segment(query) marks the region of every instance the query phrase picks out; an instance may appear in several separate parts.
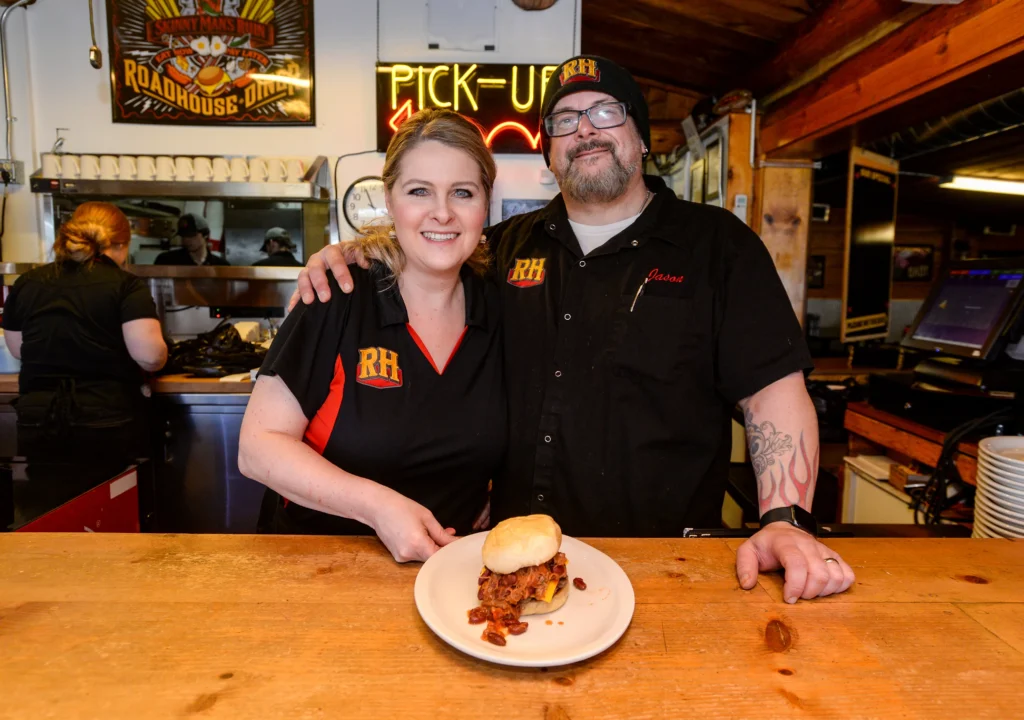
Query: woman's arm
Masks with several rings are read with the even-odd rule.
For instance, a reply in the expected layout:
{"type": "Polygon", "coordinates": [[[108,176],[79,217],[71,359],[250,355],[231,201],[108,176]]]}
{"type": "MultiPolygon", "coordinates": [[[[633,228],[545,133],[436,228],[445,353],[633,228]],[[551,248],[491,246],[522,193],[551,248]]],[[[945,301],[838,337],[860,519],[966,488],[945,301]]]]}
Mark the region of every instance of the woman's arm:
{"type": "Polygon", "coordinates": [[[453,539],[452,534],[441,527],[429,510],[404,496],[371,480],[348,473],[324,458],[302,441],[308,422],[296,398],[278,376],[260,376],[256,382],[244,416],[240,433],[238,464],[242,474],[264,484],[291,501],[315,510],[356,520],[373,528],[397,561],[424,560],[453,539]]]}
{"type": "Polygon", "coordinates": [[[5,330],[4,333],[4,337],[7,348],[15,359],[21,359],[22,334],[21,331],[5,330]]]}
{"type": "Polygon", "coordinates": [[[168,349],[163,337],[159,320],[148,318],[143,318],[122,323],[123,337],[129,353],[133,360],[144,370],[151,372],[159,371],[165,364],[168,356],[168,349]]]}

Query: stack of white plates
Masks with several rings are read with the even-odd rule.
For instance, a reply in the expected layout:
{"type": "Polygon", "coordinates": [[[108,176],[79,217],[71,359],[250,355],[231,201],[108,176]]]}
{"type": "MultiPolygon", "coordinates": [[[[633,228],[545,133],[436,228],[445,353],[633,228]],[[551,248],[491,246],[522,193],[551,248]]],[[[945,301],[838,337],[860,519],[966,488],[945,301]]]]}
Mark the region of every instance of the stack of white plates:
{"type": "Polygon", "coordinates": [[[1024,538],[1024,436],[987,437],[979,443],[979,449],[973,537],[1007,537],[1024,538]]]}

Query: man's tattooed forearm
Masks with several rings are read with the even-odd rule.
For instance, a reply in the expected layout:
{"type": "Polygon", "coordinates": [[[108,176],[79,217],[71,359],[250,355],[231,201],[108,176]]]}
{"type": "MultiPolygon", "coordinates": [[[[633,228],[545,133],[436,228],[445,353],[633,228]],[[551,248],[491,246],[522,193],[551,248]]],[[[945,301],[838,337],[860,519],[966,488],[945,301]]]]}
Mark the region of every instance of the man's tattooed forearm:
{"type": "Polygon", "coordinates": [[[754,423],[752,413],[748,411],[746,415],[746,429],[751,460],[759,480],[759,512],[763,513],[774,507],[797,505],[809,509],[816,481],[818,458],[818,446],[814,447],[810,457],[801,431],[797,448],[793,448],[791,436],[777,431],[771,422],[754,423]],[[782,455],[792,450],[792,454],[787,463],[782,455]],[[776,455],[781,458],[776,464],[776,455]]]}
{"type": "Polygon", "coordinates": [[[771,422],[765,421],[758,425],[753,421],[753,412],[748,410],[745,415],[746,425],[746,432],[750,457],[756,475],[760,476],[770,466],[775,463],[775,456],[792,449],[792,437],[777,431],[771,422]]]}

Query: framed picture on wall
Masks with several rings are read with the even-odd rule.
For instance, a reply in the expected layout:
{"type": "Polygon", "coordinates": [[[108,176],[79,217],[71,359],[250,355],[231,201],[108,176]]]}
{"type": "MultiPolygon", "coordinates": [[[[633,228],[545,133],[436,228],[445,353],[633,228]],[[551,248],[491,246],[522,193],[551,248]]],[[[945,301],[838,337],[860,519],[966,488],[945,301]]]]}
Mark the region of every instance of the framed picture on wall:
{"type": "Polygon", "coordinates": [[[894,246],[893,271],[893,282],[932,282],[934,267],[934,246],[926,245],[894,246]]]}
{"type": "Polygon", "coordinates": [[[807,273],[807,287],[810,289],[823,289],[825,286],[825,267],[826,257],[823,255],[813,255],[808,258],[807,273]]]}
{"type": "Polygon", "coordinates": [[[550,200],[546,199],[511,199],[503,198],[501,202],[501,220],[503,221],[514,216],[534,211],[542,208],[549,204],[550,200]]]}
{"type": "Polygon", "coordinates": [[[718,199],[721,193],[721,184],[722,144],[720,140],[715,140],[707,146],[706,161],[706,168],[705,197],[706,201],[710,201],[718,199]]]}
{"type": "Polygon", "coordinates": [[[703,204],[704,200],[705,159],[694,159],[690,169],[690,201],[703,204]]]}
{"type": "Polygon", "coordinates": [[[315,126],[313,0],[106,0],[107,9],[113,122],[174,125],[315,126]]]}

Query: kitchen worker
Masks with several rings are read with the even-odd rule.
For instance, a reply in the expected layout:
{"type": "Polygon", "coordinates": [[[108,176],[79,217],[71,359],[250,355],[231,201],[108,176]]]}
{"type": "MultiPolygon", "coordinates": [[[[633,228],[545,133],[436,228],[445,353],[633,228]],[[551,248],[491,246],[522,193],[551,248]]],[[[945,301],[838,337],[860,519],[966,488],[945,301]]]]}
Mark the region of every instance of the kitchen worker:
{"type": "MultiPolygon", "coordinates": [[[[817,541],[810,511],[817,474],[819,442],[816,417],[802,374],[813,366],[801,330],[771,258],[758,236],[727,210],[679,200],[661,179],[641,173],[650,144],[648,109],[641,90],[627,70],[602,57],[580,56],[561,63],[546,87],[541,114],[542,152],[562,191],[543,209],[506,220],[487,231],[496,256],[495,279],[501,289],[510,434],[507,460],[493,488],[492,515],[497,519],[530,513],[550,513],[568,534],[580,536],[678,536],[687,528],[719,528],[731,449],[731,412],[738,403],[745,415],[749,449],[759,488],[761,529],[738,550],[736,568],[741,587],[753,588],[758,572],[785,568],[785,599],[790,602],[845,591],[855,579],[851,568],[833,551],[817,541]]],[[[330,246],[311,258],[298,286],[304,302],[330,297],[323,268],[330,266],[344,291],[352,286],[341,248],[330,246]]]]}
{"type": "Polygon", "coordinates": [[[85,463],[121,465],[149,455],[147,427],[148,411],[143,372],[155,372],[164,366],[168,353],[151,293],[146,283],[123,269],[128,257],[131,230],[128,219],[118,207],[106,202],[85,202],[59,227],[54,246],[55,262],[34,269],[19,277],[7,299],[3,319],[6,342],[13,355],[21,360],[17,411],[19,451],[41,461],[63,456],[85,463]]]}
{"type": "Polygon", "coordinates": [[[181,242],[181,247],[161,253],[155,258],[154,265],[160,265],[226,266],[230,264],[224,258],[209,249],[209,241],[210,231],[209,224],[203,216],[190,213],[179,216],[177,232],[181,242]]]}
{"type": "Polygon", "coordinates": [[[334,292],[331,302],[299,307],[287,317],[265,358],[243,419],[238,450],[241,473],[267,485],[272,493],[260,521],[261,529],[288,534],[376,534],[398,561],[424,560],[459,534],[469,533],[487,502],[488,484],[501,465],[507,436],[497,289],[483,277],[491,258],[482,233],[497,168],[477,126],[451,110],[424,110],[405,120],[389,144],[382,176],[392,225],[365,228],[355,244],[371,262],[368,271],[353,266],[355,293],[334,292]]]}
{"type": "Polygon", "coordinates": [[[254,266],[274,266],[301,267],[302,263],[296,259],[294,254],[296,247],[288,231],[280,227],[273,227],[266,231],[264,244],[260,247],[260,252],[267,253],[268,257],[254,263],[254,266]]]}

